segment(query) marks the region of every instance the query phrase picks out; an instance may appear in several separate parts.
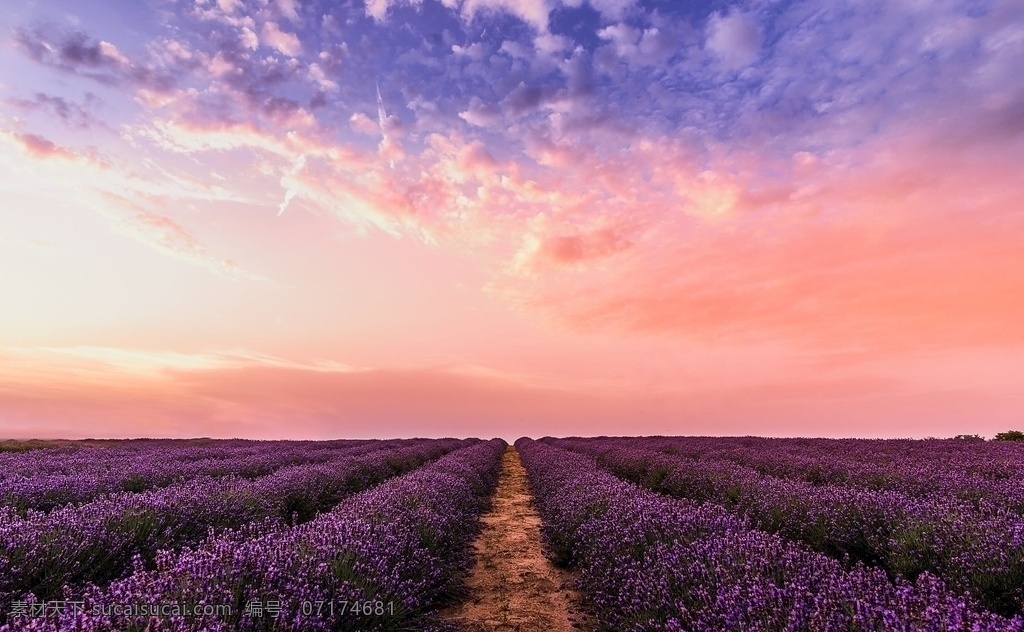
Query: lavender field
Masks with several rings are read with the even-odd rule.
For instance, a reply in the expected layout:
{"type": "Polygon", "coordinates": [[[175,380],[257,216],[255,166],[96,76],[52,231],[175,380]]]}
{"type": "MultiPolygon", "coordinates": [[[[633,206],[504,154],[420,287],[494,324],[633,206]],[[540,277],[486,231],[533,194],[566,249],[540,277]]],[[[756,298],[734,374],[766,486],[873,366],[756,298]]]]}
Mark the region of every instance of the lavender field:
{"type": "Polygon", "coordinates": [[[1024,630],[1024,443],[961,440],[847,440],[684,437],[566,438],[519,439],[513,449],[500,439],[431,439],[295,442],[139,440],[92,446],[76,444],[0,454],[0,630],[206,631],[254,630],[599,630],[603,631],[744,630],[1024,630]],[[507,503],[510,467],[521,473],[519,501],[507,503]],[[522,544],[529,527],[539,530],[534,549],[522,544]],[[479,604],[503,603],[493,617],[479,604]]]}
{"type": "Polygon", "coordinates": [[[1020,496],[1013,492],[1024,470],[1024,446],[1000,442],[825,440],[660,437],[520,440],[516,443],[531,476],[550,551],[560,562],[577,569],[580,585],[605,628],[626,630],[1024,630],[1024,518],[1019,511],[1020,496]]]}

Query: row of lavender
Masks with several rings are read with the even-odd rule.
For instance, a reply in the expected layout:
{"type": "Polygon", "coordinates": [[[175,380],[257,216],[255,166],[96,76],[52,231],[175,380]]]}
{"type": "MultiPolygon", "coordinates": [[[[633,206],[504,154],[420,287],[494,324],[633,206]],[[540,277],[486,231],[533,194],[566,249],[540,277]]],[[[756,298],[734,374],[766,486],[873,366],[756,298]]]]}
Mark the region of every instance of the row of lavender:
{"type": "Polygon", "coordinates": [[[993,441],[975,441],[956,439],[851,439],[739,437],[672,437],[658,436],[631,438],[651,445],[659,443],[691,456],[708,454],[723,455],[731,451],[745,452],[748,456],[761,449],[766,449],[795,456],[809,456],[828,455],[838,462],[862,465],[891,467],[909,464],[913,467],[928,467],[937,458],[968,472],[992,480],[1024,475],[1024,463],[1020,463],[1020,443],[993,441]],[[836,447],[842,447],[842,454],[837,454],[836,447]]]}
{"type": "Polygon", "coordinates": [[[248,527],[212,536],[193,548],[159,553],[154,571],[139,567],[132,574],[105,587],[89,586],[67,595],[78,607],[46,616],[12,619],[0,632],[17,630],[105,632],[110,631],[289,631],[441,629],[433,614],[462,591],[462,579],[472,560],[470,545],[479,528],[479,516],[495,486],[505,442],[497,439],[461,448],[428,465],[345,500],[332,510],[303,525],[261,531],[248,527]],[[109,604],[176,604],[177,613],[110,615],[109,604]]]}
{"type": "Polygon", "coordinates": [[[651,449],[693,458],[728,460],[772,476],[801,480],[818,485],[829,484],[898,492],[916,497],[942,496],[953,497],[970,502],[980,510],[1005,509],[1024,514],[1024,445],[1015,442],[950,440],[772,439],[753,437],[697,437],[677,438],[652,437],[635,439],[636,444],[651,449]]]}
{"type": "Polygon", "coordinates": [[[59,598],[65,585],[76,586],[85,582],[104,583],[124,575],[131,567],[133,558],[150,567],[160,549],[172,549],[200,541],[211,533],[255,523],[258,530],[307,521],[350,495],[392,477],[414,469],[453,450],[466,446],[470,440],[420,440],[381,441],[372,452],[359,455],[338,451],[336,458],[325,462],[284,467],[267,476],[250,480],[234,477],[202,478],[147,492],[111,494],[84,505],[67,507],[47,513],[31,512],[24,518],[12,512],[0,513],[0,606],[6,613],[6,606],[32,592],[40,601],[59,598]]]}
{"type": "Polygon", "coordinates": [[[62,447],[0,456],[0,506],[13,507],[19,511],[31,509],[45,511],[68,504],[82,504],[107,493],[152,489],[205,476],[214,477],[229,475],[246,478],[266,475],[284,466],[327,461],[337,456],[340,451],[371,451],[380,447],[380,441],[294,442],[265,442],[230,440],[218,446],[184,444],[174,441],[132,441],[128,445],[99,448],[62,447]]]}
{"type": "Polygon", "coordinates": [[[52,447],[19,452],[0,453],[0,481],[13,477],[32,477],[44,475],[68,475],[85,474],[96,475],[128,469],[143,468],[155,457],[163,464],[186,464],[196,461],[217,461],[247,454],[258,455],[262,453],[332,447],[348,447],[368,443],[373,440],[301,441],[263,441],[239,439],[211,440],[139,439],[135,440],[107,440],[99,444],[85,442],[63,444],[52,447]]]}
{"type": "MultiPolygon", "coordinates": [[[[763,530],[803,544],[840,560],[849,560],[879,567],[892,576],[912,580],[925,572],[942,578],[953,590],[976,599],[987,609],[1007,616],[1024,613],[1024,517],[1016,513],[998,510],[979,512],[973,504],[952,496],[916,497],[899,492],[832,485],[814,485],[805,481],[772,477],[730,461],[702,455],[699,459],[645,448],[646,440],[628,439],[545,439],[554,445],[596,457],[598,463],[619,477],[673,497],[721,505],[763,530]]],[[[684,447],[690,439],[666,440],[684,447]]]]}
{"type": "Polygon", "coordinates": [[[883,571],[856,564],[848,569],[836,560],[778,536],[754,528],[748,520],[718,505],[670,498],[626,482],[600,467],[593,457],[522,438],[517,442],[543,521],[543,534],[556,561],[577,569],[580,585],[603,629],[621,631],[729,630],[867,630],[1024,631],[1024,618],[1007,619],[981,610],[972,601],[948,590],[940,580],[924,572],[912,583],[899,578],[892,582],[883,571]]]}

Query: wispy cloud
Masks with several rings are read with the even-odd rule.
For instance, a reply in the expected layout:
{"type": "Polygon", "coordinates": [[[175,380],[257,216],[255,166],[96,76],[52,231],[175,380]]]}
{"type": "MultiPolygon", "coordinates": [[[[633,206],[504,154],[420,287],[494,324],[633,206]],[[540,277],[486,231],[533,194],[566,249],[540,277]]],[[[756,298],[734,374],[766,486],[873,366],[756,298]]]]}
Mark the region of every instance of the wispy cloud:
{"type": "Polygon", "coordinates": [[[9,147],[17,148],[29,162],[21,161],[12,173],[21,172],[31,181],[47,182],[50,189],[58,191],[66,187],[76,192],[75,204],[91,208],[111,220],[116,230],[162,253],[208,269],[225,278],[257,280],[267,280],[244,270],[233,260],[213,257],[193,233],[168,216],[147,208],[146,204],[165,203],[169,199],[233,199],[234,195],[218,190],[217,185],[210,185],[157,170],[162,176],[156,179],[143,173],[125,169],[96,154],[95,150],[77,151],[57,144],[36,134],[3,132],[0,138],[8,138],[9,147]],[[37,167],[34,163],[46,163],[45,170],[37,167]]]}
{"type": "Polygon", "coordinates": [[[196,236],[173,219],[145,208],[141,204],[112,193],[108,193],[104,196],[113,203],[114,208],[126,209],[130,212],[113,211],[100,207],[100,212],[111,219],[116,230],[151,247],[164,254],[205,268],[225,278],[265,281],[267,279],[242,270],[237,263],[230,259],[220,259],[211,255],[196,236]]]}
{"type": "Polygon", "coordinates": [[[51,26],[38,26],[29,28],[20,27],[15,31],[14,42],[34,61],[58,70],[109,85],[115,85],[124,83],[156,91],[169,90],[175,83],[173,75],[145,64],[136,64],[119,50],[117,46],[109,41],[92,39],[85,33],[79,30],[60,31],[51,26]]]}
{"type": "Polygon", "coordinates": [[[97,118],[93,111],[98,99],[94,94],[86,92],[84,104],[58,96],[37,92],[30,98],[12,98],[4,100],[4,104],[22,111],[46,111],[57,117],[68,126],[79,129],[104,128],[109,129],[107,125],[97,118]]]}
{"type": "Polygon", "coordinates": [[[75,159],[79,156],[72,150],[62,147],[43,137],[35,134],[27,133],[12,133],[12,138],[22,145],[27,152],[33,156],[40,159],[55,158],[75,159]]]}

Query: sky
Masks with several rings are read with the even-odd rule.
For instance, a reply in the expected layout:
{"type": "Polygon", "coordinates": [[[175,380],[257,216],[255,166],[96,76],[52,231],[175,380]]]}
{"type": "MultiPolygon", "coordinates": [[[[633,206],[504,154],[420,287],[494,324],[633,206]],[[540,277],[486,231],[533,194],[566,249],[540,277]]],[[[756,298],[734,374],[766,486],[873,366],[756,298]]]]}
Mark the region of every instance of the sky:
{"type": "Polygon", "coordinates": [[[419,436],[710,435],[909,437],[993,434],[1024,423],[1024,7],[1018,0],[781,0],[650,2],[635,0],[0,0],[0,437],[189,437],[315,438],[419,436]]]}

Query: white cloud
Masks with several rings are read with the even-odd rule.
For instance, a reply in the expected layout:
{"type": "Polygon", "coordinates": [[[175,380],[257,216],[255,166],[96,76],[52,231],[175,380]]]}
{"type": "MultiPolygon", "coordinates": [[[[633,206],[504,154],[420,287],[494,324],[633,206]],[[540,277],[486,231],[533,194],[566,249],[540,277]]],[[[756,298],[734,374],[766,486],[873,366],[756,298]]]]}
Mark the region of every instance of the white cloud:
{"type": "Polygon", "coordinates": [[[464,47],[454,43],[451,48],[453,53],[458,56],[465,56],[471,59],[480,60],[486,56],[488,51],[486,47],[480,42],[476,42],[468,46],[464,47]]]}
{"type": "Polygon", "coordinates": [[[100,41],[98,44],[98,49],[101,55],[105,58],[114,61],[123,66],[130,66],[131,62],[117,49],[115,45],[105,41],[100,41]]]}
{"type": "Polygon", "coordinates": [[[486,103],[476,96],[472,96],[470,101],[470,105],[468,109],[459,113],[459,117],[472,125],[485,127],[497,122],[501,119],[501,114],[499,108],[493,104],[486,103]]]}
{"type": "Polygon", "coordinates": [[[273,22],[265,22],[262,34],[264,42],[268,45],[276,49],[283,54],[291,57],[295,57],[301,53],[301,44],[298,38],[292,33],[281,31],[277,24],[273,22]]]}
{"type": "Polygon", "coordinates": [[[571,40],[567,37],[560,35],[555,35],[545,32],[537,35],[534,40],[534,45],[538,54],[543,55],[553,55],[564,52],[570,48],[571,44],[571,40]]]}
{"type": "Polygon", "coordinates": [[[626,10],[636,4],[636,0],[589,0],[589,4],[602,15],[605,19],[612,20],[621,19],[626,10]]]}
{"type": "Polygon", "coordinates": [[[349,126],[355,131],[367,135],[375,136],[379,134],[379,128],[378,123],[362,112],[358,112],[351,115],[349,119],[349,126]]]}
{"type": "MultiPolygon", "coordinates": [[[[385,20],[388,9],[392,6],[400,4],[404,4],[417,7],[421,6],[422,0],[365,0],[365,8],[366,14],[375,20],[381,22],[385,20]]],[[[449,6],[446,2],[444,6],[449,6]]]]}
{"type": "Polygon", "coordinates": [[[383,21],[385,17],[390,4],[389,0],[366,0],[365,5],[366,14],[377,21],[383,21]]]}
{"type": "Polygon", "coordinates": [[[247,27],[243,27],[241,30],[241,34],[240,39],[243,46],[251,50],[255,50],[259,45],[259,40],[255,32],[251,29],[247,27]]]}
{"type": "Polygon", "coordinates": [[[724,17],[719,13],[714,13],[709,20],[706,33],[707,37],[706,47],[721,60],[726,67],[736,69],[750,64],[758,57],[763,39],[758,24],[751,14],[735,11],[724,17]]]}
{"type": "Polygon", "coordinates": [[[334,92],[338,91],[340,87],[338,83],[328,78],[322,67],[317,63],[312,63],[309,67],[308,72],[311,79],[316,82],[320,89],[326,92],[334,92]]]}
{"type": "Polygon", "coordinates": [[[284,16],[293,21],[299,21],[298,8],[298,4],[297,0],[277,0],[276,3],[278,8],[284,16]]]}
{"type": "Polygon", "coordinates": [[[640,31],[628,25],[620,23],[608,26],[597,31],[597,35],[602,39],[612,42],[619,56],[624,57],[631,57],[636,51],[636,47],[641,35],[640,31]]]}
{"type": "Polygon", "coordinates": [[[500,47],[500,51],[514,58],[521,59],[529,59],[531,56],[531,50],[526,44],[511,40],[505,40],[500,47]]]}

